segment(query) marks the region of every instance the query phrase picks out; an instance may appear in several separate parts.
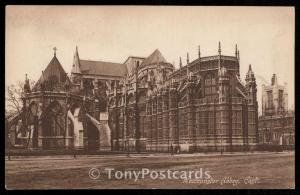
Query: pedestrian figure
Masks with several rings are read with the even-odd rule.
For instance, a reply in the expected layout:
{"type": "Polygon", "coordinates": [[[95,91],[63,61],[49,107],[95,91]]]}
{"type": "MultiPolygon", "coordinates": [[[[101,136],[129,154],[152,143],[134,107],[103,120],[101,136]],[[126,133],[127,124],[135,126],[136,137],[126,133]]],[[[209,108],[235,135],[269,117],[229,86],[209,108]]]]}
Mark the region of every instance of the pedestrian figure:
{"type": "Polygon", "coordinates": [[[75,160],[76,158],[76,150],[74,148],[73,152],[73,156],[75,160]]]}

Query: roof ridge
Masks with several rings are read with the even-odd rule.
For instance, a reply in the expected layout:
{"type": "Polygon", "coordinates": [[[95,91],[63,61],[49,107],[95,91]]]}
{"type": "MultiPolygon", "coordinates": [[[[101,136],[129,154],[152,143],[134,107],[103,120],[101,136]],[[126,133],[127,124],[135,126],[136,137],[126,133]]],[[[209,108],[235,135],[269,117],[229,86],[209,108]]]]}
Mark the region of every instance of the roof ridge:
{"type": "Polygon", "coordinates": [[[122,63],[116,62],[106,61],[94,60],[90,60],[80,59],[80,61],[85,61],[94,62],[98,62],[111,63],[124,65],[122,63]]]}
{"type": "Polygon", "coordinates": [[[124,76],[125,72],[126,72],[126,68],[124,64],[111,62],[99,61],[85,60],[81,60],[81,66],[83,74],[103,75],[118,76],[124,76]]]}

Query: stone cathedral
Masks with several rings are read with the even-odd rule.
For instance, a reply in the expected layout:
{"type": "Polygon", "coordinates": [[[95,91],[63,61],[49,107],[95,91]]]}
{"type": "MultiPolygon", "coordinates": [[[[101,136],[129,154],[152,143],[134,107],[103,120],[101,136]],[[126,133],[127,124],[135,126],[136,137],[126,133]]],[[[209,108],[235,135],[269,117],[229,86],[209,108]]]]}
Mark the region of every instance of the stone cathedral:
{"type": "Polygon", "coordinates": [[[128,71],[123,80],[115,84],[108,94],[108,108],[113,150],[160,151],[170,151],[170,148],[174,148],[176,152],[185,151],[189,152],[200,151],[237,151],[254,149],[258,141],[258,110],[256,80],[250,64],[244,84],[241,80],[239,71],[240,65],[239,52],[236,46],[235,56],[224,56],[221,52],[221,46],[219,42],[218,55],[202,57],[199,48],[198,59],[190,62],[188,53],[186,65],[183,66],[180,58],[180,67],[177,71],[172,64],[168,63],[159,50],[155,50],[151,55],[146,58],[130,57],[125,63],[128,71]]]}
{"type": "Polygon", "coordinates": [[[26,77],[22,98],[23,102],[23,107],[20,113],[6,121],[6,128],[10,135],[10,141],[12,145],[30,148],[49,149],[69,149],[75,148],[95,151],[99,150],[128,151],[143,152],[141,151],[168,152],[172,151],[181,152],[238,151],[255,149],[258,142],[258,107],[256,93],[256,80],[250,64],[244,83],[240,78],[240,65],[239,52],[236,45],[234,56],[223,56],[219,42],[218,55],[202,57],[199,48],[197,60],[189,61],[189,53],[184,66],[180,57],[180,68],[176,70],[173,64],[169,63],[157,49],[147,57],[129,56],[124,63],[117,63],[98,61],[84,60],[80,58],[76,47],[70,77],[63,69],[56,55],[56,49],[52,59],[33,88],[29,87],[29,79],[26,77]]]}

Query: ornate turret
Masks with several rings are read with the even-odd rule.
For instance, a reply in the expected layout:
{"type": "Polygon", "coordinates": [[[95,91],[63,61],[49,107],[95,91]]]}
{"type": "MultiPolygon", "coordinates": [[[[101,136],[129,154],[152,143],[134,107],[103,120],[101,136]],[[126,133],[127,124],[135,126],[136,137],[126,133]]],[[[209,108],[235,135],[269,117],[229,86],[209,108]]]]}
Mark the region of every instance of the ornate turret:
{"type": "Polygon", "coordinates": [[[246,75],[246,83],[251,83],[255,82],[255,78],[254,74],[252,70],[251,64],[250,63],[248,71],[246,75]]]}
{"type": "Polygon", "coordinates": [[[187,64],[189,64],[189,53],[187,51],[187,64]]]}
{"type": "Polygon", "coordinates": [[[198,47],[198,58],[200,59],[201,58],[200,45],[198,47]]]}
{"type": "Polygon", "coordinates": [[[180,56],[180,62],[179,63],[181,69],[182,67],[182,61],[180,56]]]}
{"type": "Polygon", "coordinates": [[[27,73],[25,76],[24,92],[26,93],[30,93],[31,91],[30,87],[29,80],[27,77],[27,73]]]}
{"type": "Polygon", "coordinates": [[[221,67],[221,45],[219,40],[218,52],[219,56],[219,60],[218,64],[219,70],[221,67]]]}
{"type": "Polygon", "coordinates": [[[237,44],[235,46],[235,56],[238,57],[238,53],[237,44]]]}
{"type": "Polygon", "coordinates": [[[271,81],[271,85],[273,86],[274,85],[278,85],[277,77],[276,74],[273,74],[271,81]]]}
{"type": "Polygon", "coordinates": [[[248,92],[248,100],[250,104],[253,104],[257,102],[257,96],[256,98],[257,88],[256,81],[254,73],[252,70],[251,64],[250,63],[248,71],[246,75],[246,88],[248,92]]]}
{"type": "Polygon", "coordinates": [[[71,74],[80,74],[81,72],[80,67],[81,69],[80,65],[80,61],[78,52],[78,48],[77,45],[75,51],[74,55],[72,67],[71,72],[71,74]]]}
{"type": "Polygon", "coordinates": [[[229,79],[227,73],[227,69],[225,67],[221,67],[218,72],[219,80],[219,91],[218,89],[219,95],[219,101],[222,102],[226,101],[226,98],[227,100],[229,93],[228,95],[229,89],[228,91],[229,87],[229,79]]]}
{"type": "Polygon", "coordinates": [[[78,52],[78,48],[76,45],[76,49],[74,54],[73,63],[71,71],[71,79],[73,83],[78,83],[80,82],[78,78],[81,73],[81,69],[80,60],[78,52]]]}
{"type": "Polygon", "coordinates": [[[74,55],[72,68],[71,73],[81,73],[80,66],[80,61],[78,52],[78,48],[76,45],[76,49],[74,55]]]}
{"type": "Polygon", "coordinates": [[[189,70],[189,53],[187,53],[187,76],[188,78],[190,73],[189,70]]]}

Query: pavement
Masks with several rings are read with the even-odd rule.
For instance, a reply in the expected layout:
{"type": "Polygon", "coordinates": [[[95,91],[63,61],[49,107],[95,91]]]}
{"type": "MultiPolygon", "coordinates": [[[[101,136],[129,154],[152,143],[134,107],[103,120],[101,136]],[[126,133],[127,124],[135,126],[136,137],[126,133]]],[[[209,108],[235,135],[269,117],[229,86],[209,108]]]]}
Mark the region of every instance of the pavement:
{"type": "MultiPolygon", "coordinates": [[[[285,154],[289,155],[290,154],[294,154],[294,151],[273,152],[257,151],[252,151],[250,152],[224,152],[221,154],[220,152],[200,153],[188,153],[176,154],[172,155],[169,153],[153,153],[131,154],[130,153],[129,158],[137,158],[158,157],[168,156],[181,157],[198,157],[196,156],[203,157],[208,157],[225,156],[223,157],[230,156],[260,155],[273,154],[279,154],[283,155],[285,154]]],[[[74,159],[73,155],[46,155],[42,156],[12,156],[10,157],[12,161],[17,160],[23,160],[25,159],[30,160],[34,159],[35,160],[44,160],[48,159],[55,160],[69,160],[74,159]]],[[[127,154],[104,154],[100,155],[76,155],[76,159],[81,159],[85,158],[92,159],[98,159],[121,158],[128,157],[127,154]]],[[[8,160],[8,156],[5,156],[5,160],[8,160]]]]}
{"type": "Polygon", "coordinates": [[[222,154],[218,153],[209,153],[181,154],[172,156],[165,153],[131,154],[129,159],[125,154],[119,155],[79,155],[75,160],[72,155],[56,156],[18,157],[10,161],[5,161],[5,184],[7,189],[121,189],[151,188],[175,189],[225,189],[276,189],[295,188],[295,156],[294,152],[242,152],[227,153],[222,154]],[[138,171],[146,168],[153,172],[172,170],[175,171],[190,171],[202,169],[210,172],[212,183],[201,183],[203,179],[198,180],[192,179],[185,182],[181,179],[167,178],[163,180],[159,179],[153,179],[149,176],[137,180],[128,178],[117,179],[115,174],[124,171],[134,170],[138,171]],[[108,179],[108,174],[105,168],[114,168],[113,179],[108,179]],[[99,178],[92,178],[91,170],[99,170],[99,178]],[[254,180],[255,182],[248,182],[254,180]]]}

